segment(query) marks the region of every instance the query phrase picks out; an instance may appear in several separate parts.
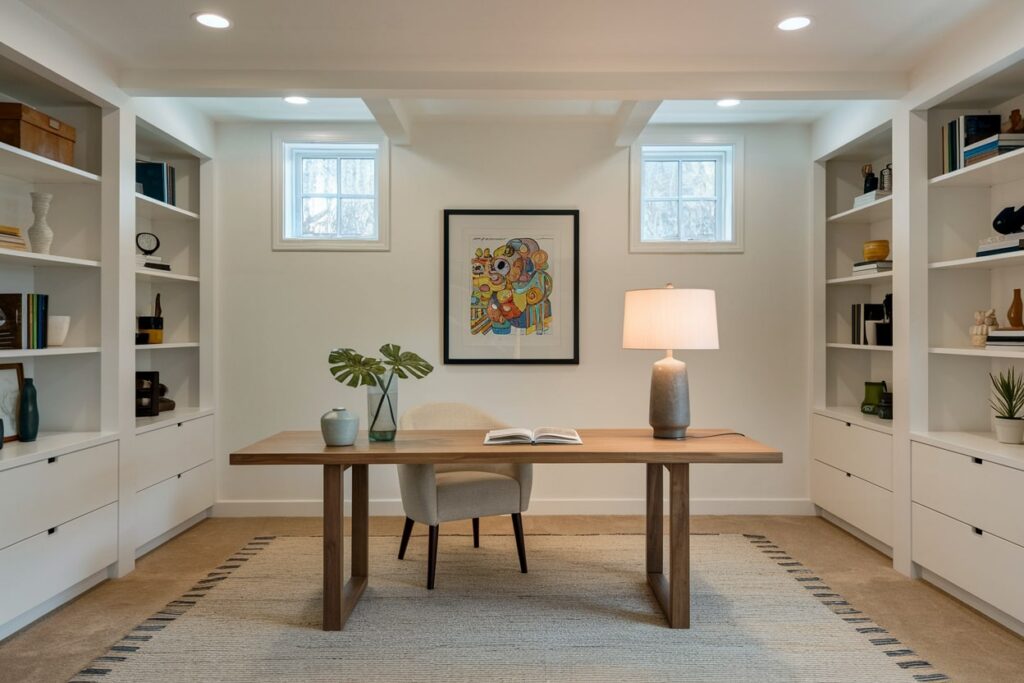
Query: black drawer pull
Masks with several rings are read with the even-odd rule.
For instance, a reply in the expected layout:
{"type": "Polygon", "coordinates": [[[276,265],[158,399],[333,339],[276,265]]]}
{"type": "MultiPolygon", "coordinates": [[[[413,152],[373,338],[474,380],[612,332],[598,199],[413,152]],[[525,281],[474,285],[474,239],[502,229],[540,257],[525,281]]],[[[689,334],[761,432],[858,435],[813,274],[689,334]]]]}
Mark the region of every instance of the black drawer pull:
{"type": "Polygon", "coordinates": [[[178,428],[183,426],[183,423],[177,423],[178,428]]]}
{"type": "Polygon", "coordinates": [[[51,457],[47,459],[47,463],[50,464],[56,463],[57,461],[57,457],[51,457]]]}
{"type": "Polygon", "coordinates": [[[982,465],[985,462],[980,458],[976,457],[972,458],[974,464],[982,465]]]}
{"type": "Polygon", "coordinates": [[[58,528],[59,527],[54,527],[49,529],[48,529],[47,533],[49,534],[47,535],[52,535],[56,533],[58,528]]]}
{"type": "Polygon", "coordinates": [[[845,424],[847,427],[851,427],[853,423],[847,422],[845,424]]]}
{"type": "Polygon", "coordinates": [[[181,479],[182,478],[182,474],[180,472],[177,476],[178,479],[181,479]]]}
{"type": "Polygon", "coordinates": [[[852,474],[850,473],[845,473],[846,477],[852,477],[852,474]]]}
{"type": "Polygon", "coordinates": [[[973,532],[977,535],[983,535],[983,530],[979,528],[975,527],[973,527],[973,532]]]}

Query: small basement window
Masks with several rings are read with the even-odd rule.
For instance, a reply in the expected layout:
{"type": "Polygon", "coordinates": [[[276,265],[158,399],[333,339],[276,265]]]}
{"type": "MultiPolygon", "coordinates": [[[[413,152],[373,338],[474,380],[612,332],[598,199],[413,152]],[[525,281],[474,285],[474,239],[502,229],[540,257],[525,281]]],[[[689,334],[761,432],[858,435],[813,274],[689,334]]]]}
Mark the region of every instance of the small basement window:
{"type": "Polygon", "coordinates": [[[314,138],[293,140],[275,138],[275,221],[273,247],[279,250],[388,250],[386,142],[329,141],[318,135],[314,138]]]}

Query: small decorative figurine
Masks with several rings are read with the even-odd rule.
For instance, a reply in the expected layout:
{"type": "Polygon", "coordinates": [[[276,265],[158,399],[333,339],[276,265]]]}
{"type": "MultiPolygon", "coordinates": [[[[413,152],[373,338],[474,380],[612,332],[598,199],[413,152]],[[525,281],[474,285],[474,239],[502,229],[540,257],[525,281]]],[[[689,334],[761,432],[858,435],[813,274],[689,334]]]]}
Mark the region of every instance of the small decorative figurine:
{"type": "Polygon", "coordinates": [[[1022,117],[1020,109],[1013,109],[1007,121],[1003,122],[1001,128],[1001,132],[1006,133],[1019,133],[1024,132],[1024,117],[1022,117]]]}
{"type": "Polygon", "coordinates": [[[878,189],[878,179],[874,172],[871,164],[867,164],[862,167],[862,176],[864,177],[863,192],[868,193],[878,189]]]}
{"type": "Polygon", "coordinates": [[[974,325],[970,326],[969,331],[972,346],[979,347],[985,347],[989,333],[999,328],[994,309],[987,310],[979,310],[974,313],[974,325]]]}
{"type": "Polygon", "coordinates": [[[879,173],[879,190],[890,193],[892,192],[892,164],[888,163],[879,173]]]}

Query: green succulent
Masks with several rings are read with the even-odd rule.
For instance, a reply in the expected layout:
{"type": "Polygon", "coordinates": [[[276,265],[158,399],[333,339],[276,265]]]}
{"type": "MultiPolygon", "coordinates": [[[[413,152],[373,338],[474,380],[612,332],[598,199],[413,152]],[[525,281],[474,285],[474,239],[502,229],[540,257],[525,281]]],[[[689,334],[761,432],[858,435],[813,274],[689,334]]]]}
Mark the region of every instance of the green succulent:
{"type": "Polygon", "coordinates": [[[1018,419],[1024,407],[1024,374],[1017,374],[1014,367],[1010,367],[1007,373],[1000,372],[998,376],[988,373],[993,387],[994,396],[990,399],[990,406],[995,410],[998,417],[1008,419],[1018,419]]]}

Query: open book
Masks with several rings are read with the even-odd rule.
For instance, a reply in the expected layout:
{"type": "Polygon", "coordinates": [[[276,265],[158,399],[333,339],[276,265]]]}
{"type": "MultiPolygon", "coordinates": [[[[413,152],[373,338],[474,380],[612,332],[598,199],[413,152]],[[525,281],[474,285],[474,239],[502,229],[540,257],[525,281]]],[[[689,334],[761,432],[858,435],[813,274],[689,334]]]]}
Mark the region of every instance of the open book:
{"type": "Polygon", "coordinates": [[[574,429],[565,429],[542,427],[532,430],[521,428],[498,429],[487,432],[483,445],[530,444],[583,444],[579,435],[574,429]]]}

